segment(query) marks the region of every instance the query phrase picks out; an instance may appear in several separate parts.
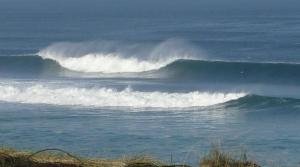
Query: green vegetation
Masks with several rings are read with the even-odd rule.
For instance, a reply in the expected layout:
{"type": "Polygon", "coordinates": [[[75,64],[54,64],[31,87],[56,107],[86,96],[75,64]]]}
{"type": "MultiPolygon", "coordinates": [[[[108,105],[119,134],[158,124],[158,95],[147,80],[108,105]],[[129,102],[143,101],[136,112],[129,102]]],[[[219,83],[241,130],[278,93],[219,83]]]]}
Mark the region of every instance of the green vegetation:
{"type": "MultiPolygon", "coordinates": [[[[186,165],[169,165],[150,157],[146,156],[138,156],[127,158],[123,158],[111,160],[79,158],[63,150],[57,149],[47,149],[39,151],[34,153],[26,152],[22,152],[11,149],[2,148],[0,151],[0,167],[189,167],[186,165]]],[[[253,161],[247,161],[245,154],[238,159],[233,158],[228,154],[223,152],[219,149],[213,149],[210,154],[205,157],[201,160],[200,167],[260,167],[253,161]]]]}

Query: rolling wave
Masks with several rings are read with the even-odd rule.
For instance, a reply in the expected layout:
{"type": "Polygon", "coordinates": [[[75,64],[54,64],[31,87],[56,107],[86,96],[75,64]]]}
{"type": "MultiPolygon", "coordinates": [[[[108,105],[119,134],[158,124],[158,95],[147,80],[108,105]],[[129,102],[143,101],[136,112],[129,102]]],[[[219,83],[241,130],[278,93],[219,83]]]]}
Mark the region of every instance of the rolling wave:
{"type": "Polygon", "coordinates": [[[300,84],[300,79],[299,75],[300,69],[300,64],[243,62],[233,62],[206,60],[203,52],[185,41],[175,39],[171,39],[157,44],[130,44],[113,41],[106,41],[90,42],[72,43],[64,42],[51,45],[41,50],[37,55],[27,56],[0,56],[0,77],[3,76],[34,76],[43,77],[47,76],[78,77],[113,77],[166,78],[175,81],[190,81],[214,83],[222,82],[239,83],[261,83],[284,84],[291,84],[296,85],[300,84]]]}
{"type": "MultiPolygon", "coordinates": [[[[300,64],[276,63],[265,63],[243,62],[206,61],[204,60],[194,60],[178,59],[158,69],[139,73],[135,72],[133,76],[143,78],[143,77],[166,78],[175,81],[215,82],[244,83],[262,83],[285,84],[289,84],[298,85],[300,82],[299,71],[300,73],[300,64]]],[[[97,76],[101,77],[100,73],[75,72],[62,66],[54,60],[48,59],[44,59],[38,56],[0,56],[0,76],[68,76],[84,77],[89,76],[97,76]]],[[[118,77],[130,77],[128,73],[110,73],[105,76],[118,77]]],[[[137,67],[130,67],[132,70],[140,67],[136,66],[137,67]]],[[[79,63],[82,67],[85,63],[79,63]]],[[[103,68],[109,68],[105,64],[103,68]]],[[[114,71],[113,67],[110,71],[114,71]]],[[[124,68],[129,64],[123,66],[124,68]]],[[[101,66],[100,62],[99,66],[101,66]]]]}
{"type": "Polygon", "coordinates": [[[38,84],[31,86],[4,85],[0,85],[0,101],[23,103],[40,104],[63,105],[72,105],[92,107],[120,107],[143,108],[180,108],[197,107],[208,106],[223,103],[246,96],[246,93],[213,93],[196,91],[184,93],[172,93],[155,91],[153,92],[147,92],[135,91],[128,88],[121,90],[117,90],[109,88],[90,88],[64,87],[54,88],[38,84]]]}

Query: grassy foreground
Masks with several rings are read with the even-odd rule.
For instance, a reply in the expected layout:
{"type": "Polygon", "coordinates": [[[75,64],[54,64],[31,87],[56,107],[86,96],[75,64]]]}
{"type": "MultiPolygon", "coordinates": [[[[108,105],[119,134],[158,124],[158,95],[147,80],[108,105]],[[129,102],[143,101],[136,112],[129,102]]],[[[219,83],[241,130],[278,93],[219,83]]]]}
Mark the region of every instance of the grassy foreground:
{"type": "MultiPolygon", "coordinates": [[[[116,159],[112,160],[94,159],[90,159],[80,158],[73,155],[63,150],[57,149],[46,149],[34,153],[17,151],[12,149],[1,148],[0,151],[0,167],[190,167],[186,165],[176,165],[163,163],[162,161],[156,160],[150,157],[142,156],[116,159]]],[[[219,149],[213,149],[207,156],[200,160],[199,167],[259,167],[259,165],[253,161],[248,161],[244,155],[239,159],[233,159],[230,155],[223,152],[219,149]]]]}

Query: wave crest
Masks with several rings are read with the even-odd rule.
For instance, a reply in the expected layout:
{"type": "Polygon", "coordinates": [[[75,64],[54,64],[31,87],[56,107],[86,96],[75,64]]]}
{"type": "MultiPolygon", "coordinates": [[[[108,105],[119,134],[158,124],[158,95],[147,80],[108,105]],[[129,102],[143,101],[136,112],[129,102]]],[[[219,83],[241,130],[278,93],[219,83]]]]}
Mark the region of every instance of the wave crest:
{"type": "Polygon", "coordinates": [[[171,39],[157,45],[145,44],[123,44],[119,42],[104,41],[80,43],[56,43],[42,50],[38,53],[42,58],[55,60],[62,66],[73,71],[86,72],[117,73],[128,72],[140,72],[158,69],[178,59],[195,59],[196,56],[203,55],[203,53],[199,54],[200,50],[197,49],[183,40],[171,39]]]}

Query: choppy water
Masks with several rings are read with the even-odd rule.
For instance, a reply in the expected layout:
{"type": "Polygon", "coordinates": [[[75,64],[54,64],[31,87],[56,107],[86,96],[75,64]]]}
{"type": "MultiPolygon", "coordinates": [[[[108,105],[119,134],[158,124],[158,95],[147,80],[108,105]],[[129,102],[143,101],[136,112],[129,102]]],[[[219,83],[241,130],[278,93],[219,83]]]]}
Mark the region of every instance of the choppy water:
{"type": "Polygon", "coordinates": [[[299,46],[300,28],[300,15],[294,14],[277,15],[273,12],[266,15],[257,15],[252,13],[203,15],[198,14],[184,15],[176,18],[158,14],[152,17],[146,16],[124,16],[120,17],[104,16],[97,12],[87,15],[83,13],[75,13],[75,17],[70,17],[70,11],[60,13],[40,11],[29,11],[25,9],[12,13],[7,10],[1,11],[0,22],[0,138],[1,145],[25,149],[36,150],[48,147],[59,147],[83,156],[118,157],[124,155],[151,154],[169,162],[172,153],[175,162],[188,162],[193,165],[199,161],[199,157],[207,153],[212,143],[220,143],[226,150],[247,150],[250,157],[256,159],[263,165],[281,164],[293,166],[299,162],[300,144],[299,122],[300,118],[300,81],[299,77],[300,67],[299,46]]]}

